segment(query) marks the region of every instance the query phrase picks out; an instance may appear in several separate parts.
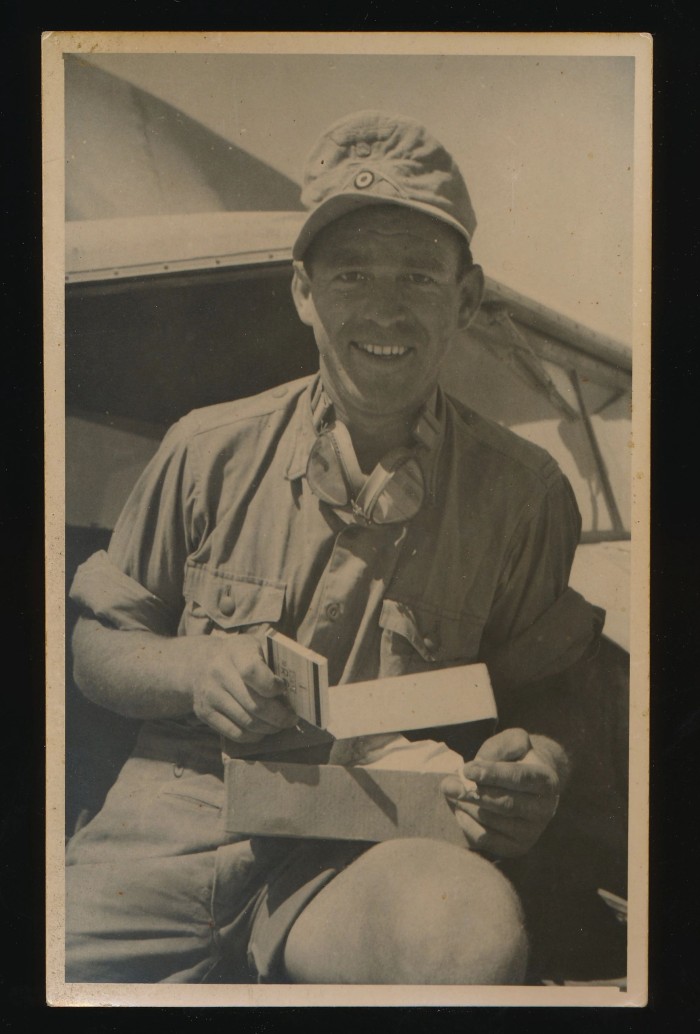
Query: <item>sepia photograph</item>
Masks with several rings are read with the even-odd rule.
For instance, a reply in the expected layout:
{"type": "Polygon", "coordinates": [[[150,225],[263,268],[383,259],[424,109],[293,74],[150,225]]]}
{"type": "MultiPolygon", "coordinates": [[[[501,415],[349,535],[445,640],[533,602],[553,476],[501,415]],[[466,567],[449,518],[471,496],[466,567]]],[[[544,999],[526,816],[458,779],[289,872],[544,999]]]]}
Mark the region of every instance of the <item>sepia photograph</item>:
{"type": "Polygon", "coordinates": [[[47,1000],[54,1005],[645,1005],[647,988],[648,582],[651,38],[641,33],[47,33],[43,40],[43,115],[47,522],[47,683],[48,745],[47,1000]]]}

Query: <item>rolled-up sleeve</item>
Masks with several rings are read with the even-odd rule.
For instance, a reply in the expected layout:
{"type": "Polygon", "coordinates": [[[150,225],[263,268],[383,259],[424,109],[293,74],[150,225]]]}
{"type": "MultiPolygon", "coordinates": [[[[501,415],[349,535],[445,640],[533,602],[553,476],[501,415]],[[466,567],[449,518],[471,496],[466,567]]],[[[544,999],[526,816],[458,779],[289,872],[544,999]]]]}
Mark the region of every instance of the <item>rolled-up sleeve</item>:
{"type": "Polygon", "coordinates": [[[84,612],[88,612],[103,622],[121,630],[133,630],[150,631],[163,635],[172,634],[172,615],[169,607],[157,596],[146,589],[134,579],[125,574],[111,561],[106,552],[100,551],[92,556],[78,568],[70,592],[70,599],[84,612]]]}
{"type": "Polygon", "coordinates": [[[536,621],[515,639],[492,652],[488,661],[491,679],[495,687],[511,687],[530,684],[550,677],[576,664],[591,647],[603,627],[604,613],[600,608],[593,606],[571,588],[567,588],[562,594],[536,621]]]}
{"type": "Polygon", "coordinates": [[[137,482],[115,527],[107,553],[103,551],[95,554],[78,569],[70,591],[71,600],[83,611],[121,630],[146,630],[163,635],[175,635],[183,607],[182,586],[186,558],[194,547],[202,520],[198,505],[197,481],[192,446],[184,421],[180,421],[166,435],[158,451],[137,482]]]}

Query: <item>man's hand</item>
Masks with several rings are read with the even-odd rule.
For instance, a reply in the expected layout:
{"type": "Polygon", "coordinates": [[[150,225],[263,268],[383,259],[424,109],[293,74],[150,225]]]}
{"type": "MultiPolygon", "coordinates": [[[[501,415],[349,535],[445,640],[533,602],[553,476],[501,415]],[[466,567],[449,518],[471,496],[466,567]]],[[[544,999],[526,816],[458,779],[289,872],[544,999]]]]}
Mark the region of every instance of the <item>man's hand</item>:
{"type": "Polygon", "coordinates": [[[193,679],[193,709],[196,716],[216,731],[237,742],[255,742],[296,724],[297,717],[288,703],[281,695],[285,689],[283,680],[274,675],[265,662],[261,647],[253,637],[244,634],[222,638],[208,637],[213,649],[193,679]]]}
{"type": "Polygon", "coordinates": [[[526,853],[537,841],[556,812],[560,789],[560,772],[566,761],[559,746],[541,737],[531,737],[522,729],[507,729],[490,738],[483,744],[474,760],[463,765],[463,778],[449,775],[441,784],[470,848],[497,857],[516,857],[526,853]]]}

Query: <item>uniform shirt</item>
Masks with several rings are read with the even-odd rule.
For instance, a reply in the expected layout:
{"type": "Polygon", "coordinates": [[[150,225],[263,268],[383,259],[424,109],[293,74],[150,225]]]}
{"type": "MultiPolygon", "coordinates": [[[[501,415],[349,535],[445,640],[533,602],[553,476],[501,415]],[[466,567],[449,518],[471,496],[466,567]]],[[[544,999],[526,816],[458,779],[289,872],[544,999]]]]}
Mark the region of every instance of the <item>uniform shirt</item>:
{"type": "MultiPolygon", "coordinates": [[[[70,595],[84,610],[117,629],[150,631],[164,636],[248,633],[262,638],[273,627],[328,657],[330,685],[481,661],[488,664],[499,710],[505,716],[532,687],[567,669],[584,655],[600,626],[600,613],[566,585],[580,530],[580,518],[570,485],[549,455],[438,392],[435,413],[440,430],[433,448],[418,451],[426,488],[425,504],[408,523],[373,527],[348,524],[313,494],[306,479],[306,466],[315,435],[310,401],[317,380],[306,378],[255,397],[195,411],[174,425],[138,482],[114,530],[108,553],[97,553],[78,570],[70,595]]],[[[193,718],[158,723],[164,729],[200,724],[193,718]]],[[[286,744],[302,734],[293,731],[280,734],[286,744]]]]}

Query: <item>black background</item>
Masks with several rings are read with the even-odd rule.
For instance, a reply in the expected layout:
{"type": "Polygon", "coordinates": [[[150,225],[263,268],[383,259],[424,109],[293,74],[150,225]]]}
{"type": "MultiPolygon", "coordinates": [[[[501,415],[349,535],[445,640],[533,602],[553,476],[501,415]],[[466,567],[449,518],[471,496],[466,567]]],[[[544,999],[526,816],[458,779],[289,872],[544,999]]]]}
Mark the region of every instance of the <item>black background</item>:
{"type": "Polygon", "coordinates": [[[436,3],[395,7],[373,0],[340,3],[332,15],[324,5],[272,9],[241,5],[210,5],[192,0],[167,0],[75,9],[7,0],[3,10],[0,110],[3,124],[3,187],[0,196],[4,216],[3,326],[2,411],[6,418],[3,503],[4,675],[0,765],[5,776],[0,785],[0,929],[5,950],[0,970],[0,1027],[13,1030],[32,1019],[100,1032],[153,1024],[163,1029],[216,1028],[260,1032],[298,1025],[332,1031],[361,1024],[396,1030],[461,1030],[477,1023],[487,1030],[561,1028],[628,1030],[695,1027],[700,1019],[698,806],[700,601],[699,524],[695,489],[698,478],[700,376],[698,372],[698,99],[697,18],[688,2],[583,5],[529,4],[436,3]],[[480,1009],[284,1010],[151,1009],[147,1010],[47,1009],[44,995],[43,524],[41,300],[40,32],[44,30],[198,30],[209,30],[642,31],[654,34],[655,86],[652,491],[652,764],[650,1002],[645,1010],[480,1009]]]}

